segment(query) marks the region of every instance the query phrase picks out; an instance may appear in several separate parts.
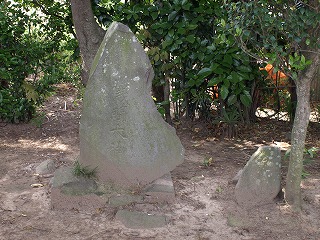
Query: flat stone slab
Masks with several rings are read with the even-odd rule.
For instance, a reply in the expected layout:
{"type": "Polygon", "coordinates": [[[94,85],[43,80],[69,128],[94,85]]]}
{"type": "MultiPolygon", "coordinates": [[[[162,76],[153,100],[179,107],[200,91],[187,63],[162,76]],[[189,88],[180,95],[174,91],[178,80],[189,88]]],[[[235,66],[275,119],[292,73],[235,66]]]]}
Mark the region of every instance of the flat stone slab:
{"type": "Polygon", "coordinates": [[[94,180],[90,179],[86,179],[80,178],[81,179],[77,179],[77,181],[66,183],[60,188],[62,193],[66,195],[76,196],[80,196],[89,194],[94,193],[98,193],[98,186],[96,182],[94,180]]]}
{"type": "Polygon", "coordinates": [[[101,196],[99,196],[93,193],[84,195],[69,195],[62,193],[60,189],[58,188],[52,188],[51,191],[51,208],[55,210],[68,210],[89,211],[93,211],[97,209],[105,207],[107,203],[107,200],[101,196]]]}
{"type": "Polygon", "coordinates": [[[156,228],[166,227],[166,216],[162,215],[153,215],[141,212],[125,210],[119,210],[116,214],[116,219],[123,223],[127,228],[131,228],[135,229],[139,228],[141,229],[156,228]]]}
{"type": "Polygon", "coordinates": [[[124,194],[126,195],[112,196],[109,199],[109,205],[113,207],[125,206],[126,205],[133,203],[139,203],[143,202],[143,196],[138,195],[134,195],[124,194]]]}
{"type": "Polygon", "coordinates": [[[155,202],[159,203],[160,202],[166,202],[170,203],[174,201],[175,199],[175,192],[170,172],[169,174],[166,174],[160,178],[154,181],[150,184],[143,190],[143,194],[145,195],[145,199],[146,201],[155,203],[155,202]]]}
{"type": "Polygon", "coordinates": [[[113,185],[102,185],[94,180],[81,177],[77,177],[73,175],[73,169],[70,167],[62,167],[57,169],[52,180],[51,197],[51,205],[53,209],[62,210],[70,210],[74,209],[83,210],[92,210],[106,206],[115,207],[124,207],[130,204],[139,203],[172,203],[175,199],[175,195],[174,188],[170,173],[165,175],[149,184],[139,195],[134,195],[123,189],[115,189],[113,185]]]}
{"type": "Polygon", "coordinates": [[[104,207],[107,205],[107,201],[103,193],[99,192],[98,184],[93,180],[80,177],[79,178],[73,175],[72,168],[68,167],[62,167],[57,169],[52,180],[51,197],[51,205],[52,209],[59,210],[89,210],[89,211],[104,207]]]}

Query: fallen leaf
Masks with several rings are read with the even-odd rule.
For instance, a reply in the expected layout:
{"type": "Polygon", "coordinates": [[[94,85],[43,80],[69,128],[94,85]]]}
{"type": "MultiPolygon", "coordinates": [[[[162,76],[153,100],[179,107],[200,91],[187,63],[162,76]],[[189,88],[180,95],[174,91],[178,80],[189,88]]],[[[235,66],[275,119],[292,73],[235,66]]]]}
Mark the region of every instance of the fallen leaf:
{"type": "Polygon", "coordinates": [[[34,184],[31,184],[31,187],[36,188],[42,187],[45,185],[38,183],[34,184]]]}

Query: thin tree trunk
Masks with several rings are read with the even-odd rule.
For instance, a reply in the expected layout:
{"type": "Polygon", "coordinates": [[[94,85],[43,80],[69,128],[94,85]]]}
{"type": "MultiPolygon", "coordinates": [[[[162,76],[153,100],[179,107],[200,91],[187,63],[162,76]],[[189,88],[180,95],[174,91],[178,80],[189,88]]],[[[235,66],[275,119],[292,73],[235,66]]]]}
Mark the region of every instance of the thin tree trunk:
{"type": "Polygon", "coordinates": [[[170,112],[170,98],[169,100],[170,94],[170,80],[168,76],[166,75],[165,76],[164,94],[164,100],[167,104],[164,105],[165,113],[166,122],[170,124],[170,125],[172,124],[172,120],[170,112]]]}
{"type": "Polygon", "coordinates": [[[287,176],[285,192],[285,199],[288,204],[292,206],[293,210],[301,210],[301,176],[303,168],[303,157],[305,145],[305,141],[306,137],[310,114],[310,88],[313,77],[319,64],[319,55],[315,54],[312,59],[313,61],[311,65],[302,73],[304,76],[303,78],[300,73],[299,80],[296,81],[297,100],[297,104],[295,117],[292,131],[291,140],[291,149],[289,165],[287,176]]]}
{"type": "Polygon", "coordinates": [[[71,4],[72,16],[77,38],[83,62],[82,67],[82,71],[81,76],[83,84],[86,85],[89,77],[90,68],[96,53],[102,41],[105,34],[105,31],[99,26],[94,17],[90,0],[70,0],[71,4]]]}

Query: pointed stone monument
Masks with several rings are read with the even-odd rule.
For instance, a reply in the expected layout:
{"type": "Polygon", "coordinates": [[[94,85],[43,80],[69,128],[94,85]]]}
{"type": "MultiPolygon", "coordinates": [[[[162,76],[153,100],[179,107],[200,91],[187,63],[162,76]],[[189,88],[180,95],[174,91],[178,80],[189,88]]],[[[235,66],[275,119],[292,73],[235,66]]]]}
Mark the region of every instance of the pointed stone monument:
{"type": "Polygon", "coordinates": [[[84,166],[97,169],[99,181],[112,183],[123,187],[138,186],[145,186],[155,180],[168,173],[184,161],[184,149],[173,128],[166,123],[158,112],[151,96],[151,86],[154,73],[149,60],[142,46],[129,28],[121,23],[114,22],[110,26],[96,55],[92,67],[83,102],[83,110],[80,122],[80,153],[79,162],[84,166]]]}

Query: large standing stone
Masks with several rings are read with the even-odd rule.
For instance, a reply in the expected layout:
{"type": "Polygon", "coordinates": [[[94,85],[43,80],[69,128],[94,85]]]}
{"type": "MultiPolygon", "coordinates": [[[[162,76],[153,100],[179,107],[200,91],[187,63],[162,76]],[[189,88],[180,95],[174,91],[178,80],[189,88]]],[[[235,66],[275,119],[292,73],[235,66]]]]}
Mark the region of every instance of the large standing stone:
{"type": "Polygon", "coordinates": [[[280,191],[281,187],[281,160],[280,149],[276,147],[263,146],[258,149],[251,157],[245,166],[242,172],[235,189],[235,193],[237,201],[240,205],[249,207],[272,203],[274,199],[280,191]]]}
{"type": "Polygon", "coordinates": [[[97,168],[99,180],[108,181],[124,186],[139,185],[145,185],[174,169],[177,165],[183,162],[184,149],[173,128],[166,123],[158,112],[150,94],[152,81],[154,74],[151,64],[140,43],[128,27],[120,23],[114,22],[110,26],[98,51],[92,66],[83,104],[83,111],[80,124],[80,163],[91,168],[97,168]]]}

